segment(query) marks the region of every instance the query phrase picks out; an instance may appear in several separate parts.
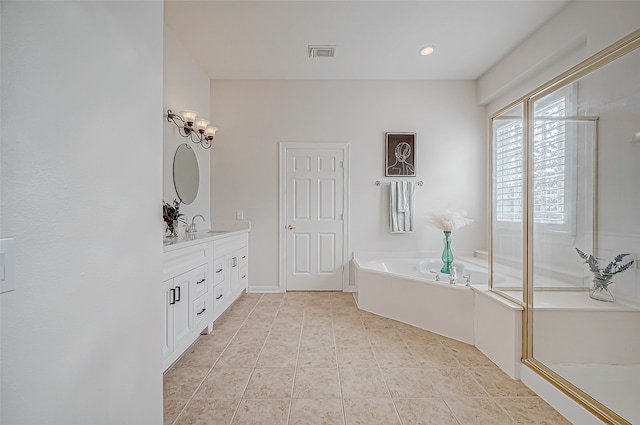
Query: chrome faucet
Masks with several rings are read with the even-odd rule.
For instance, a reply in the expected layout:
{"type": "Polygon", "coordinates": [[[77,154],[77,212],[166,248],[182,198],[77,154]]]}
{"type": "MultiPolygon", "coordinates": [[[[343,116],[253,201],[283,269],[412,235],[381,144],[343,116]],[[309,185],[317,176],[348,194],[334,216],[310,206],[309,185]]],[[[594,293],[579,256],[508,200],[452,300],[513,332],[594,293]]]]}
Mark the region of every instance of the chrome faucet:
{"type": "Polygon", "coordinates": [[[439,271],[433,270],[429,270],[429,274],[430,273],[435,275],[435,281],[438,282],[440,281],[440,276],[438,272],[439,271]]]}
{"type": "Polygon", "coordinates": [[[186,231],[190,233],[195,233],[197,232],[197,228],[195,222],[195,218],[199,217],[202,218],[203,221],[206,221],[204,217],[200,214],[196,214],[192,219],[191,224],[189,224],[187,225],[187,229],[186,231]]]}
{"type": "Polygon", "coordinates": [[[449,276],[449,283],[451,284],[455,284],[457,280],[457,271],[455,265],[453,268],[452,266],[449,276]]]}

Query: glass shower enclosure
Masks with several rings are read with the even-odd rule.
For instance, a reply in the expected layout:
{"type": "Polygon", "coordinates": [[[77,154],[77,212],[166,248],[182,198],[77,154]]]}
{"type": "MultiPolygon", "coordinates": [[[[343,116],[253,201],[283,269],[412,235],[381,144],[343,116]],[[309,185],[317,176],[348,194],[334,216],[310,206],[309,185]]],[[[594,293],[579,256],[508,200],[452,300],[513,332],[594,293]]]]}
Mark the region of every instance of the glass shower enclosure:
{"type": "Polygon", "coordinates": [[[640,406],[637,401],[640,390],[640,241],[640,68],[640,29],[516,102],[491,118],[491,221],[490,270],[492,290],[524,306],[523,362],[607,423],[621,424],[640,423],[640,406]]]}

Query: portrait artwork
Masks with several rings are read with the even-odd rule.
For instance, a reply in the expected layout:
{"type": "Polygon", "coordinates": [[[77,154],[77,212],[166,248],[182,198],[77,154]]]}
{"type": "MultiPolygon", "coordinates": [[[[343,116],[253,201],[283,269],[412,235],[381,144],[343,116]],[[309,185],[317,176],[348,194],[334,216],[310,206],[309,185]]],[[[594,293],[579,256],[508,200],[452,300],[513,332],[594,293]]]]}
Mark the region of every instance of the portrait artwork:
{"type": "Polygon", "coordinates": [[[386,133],[386,161],[385,176],[389,177],[400,176],[415,176],[415,133],[386,133]]]}

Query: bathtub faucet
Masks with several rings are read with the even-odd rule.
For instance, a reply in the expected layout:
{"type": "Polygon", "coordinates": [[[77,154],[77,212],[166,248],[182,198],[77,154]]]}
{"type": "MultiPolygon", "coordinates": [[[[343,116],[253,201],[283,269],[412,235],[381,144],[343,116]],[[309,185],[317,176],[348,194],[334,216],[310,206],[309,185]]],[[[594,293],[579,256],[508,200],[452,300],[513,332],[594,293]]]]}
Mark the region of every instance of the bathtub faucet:
{"type": "Polygon", "coordinates": [[[457,273],[455,265],[453,268],[452,266],[449,276],[449,283],[451,284],[455,284],[457,280],[457,273]]]}
{"type": "Polygon", "coordinates": [[[431,273],[435,275],[435,281],[438,282],[440,281],[440,277],[438,271],[433,270],[429,270],[429,273],[431,273]]]}

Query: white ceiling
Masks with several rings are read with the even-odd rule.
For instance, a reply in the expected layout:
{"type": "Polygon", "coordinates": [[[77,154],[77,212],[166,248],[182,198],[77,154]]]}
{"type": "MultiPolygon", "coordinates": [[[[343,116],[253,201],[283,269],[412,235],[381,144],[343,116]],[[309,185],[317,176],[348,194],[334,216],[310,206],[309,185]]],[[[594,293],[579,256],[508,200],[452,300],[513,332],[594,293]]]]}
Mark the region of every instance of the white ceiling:
{"type": "Polygon", "coordinates": [[[303,1],[269,1],[165,0],[165,21],[213,79],[362,79],[385,80],[475,80],[566,5],[566,0],[509,0],[495,1],[473,0],[423,1],[303,1]],[[309,44],[336,44],[336,58],[309,58],[307,48],[309,44]],[[435,45],[435,53],[428,57],[419,56],[419,50],[426,45],[435,45]]]}

